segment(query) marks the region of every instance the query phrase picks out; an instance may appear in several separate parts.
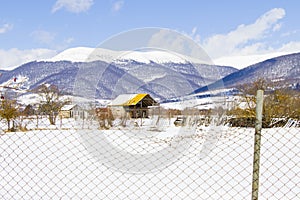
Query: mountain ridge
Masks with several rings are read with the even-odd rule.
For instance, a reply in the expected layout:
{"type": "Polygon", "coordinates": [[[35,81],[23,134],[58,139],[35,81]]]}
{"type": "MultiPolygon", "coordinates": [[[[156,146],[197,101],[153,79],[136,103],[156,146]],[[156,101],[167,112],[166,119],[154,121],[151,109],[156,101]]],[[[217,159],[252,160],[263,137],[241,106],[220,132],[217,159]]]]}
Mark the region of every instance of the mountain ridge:
{"type": "Polygon", "coordinates": [[[292,84],[299,83],[300,75],[300,53],[294,53],[292,54],[275,57],[239,70],[229,66],[223,66],[185,62],[162,62],[158,63],[152,60],[144,62],[146,60],[135,60],[128,57],[122,60],[118,60],[114,62],[107,62],[100,60],[85,62],[59,61],[35,61],[24,64],[13,70],[7,71],[1,71],[0,84],[4,84],[15,77],[26,77],[27,82],[25,83],[24,87],[30,90],[44,83],[56,85],[65,92],[71,94],[77,89],[83,89],[76,94],[89,96],[94,95],[95,98],[111,99],[122,93],[148,93],[155,97],[163,100],[216,89],[234,87],[242,84],[254,82],[257,78],[267,78],[273,81],[284,80],[292,84]],[[81,79],[88,83],[81,83],[83,88],[76,88],[76,85],[81,79]]]}
{"type": "Polygon", "coordinates": [[[23,65],[10,71],[6,71],[0,78],[0,84],[4,84],[15,77],[26,77],[27,82],[24,84],[24,88],[30,90],[44,83],[56,85],[65,92],[70,94],[74,93],[75,87],[79,80],[85,79],[86,83],[93,81],[90,85],[83,83],[84,87],[82,88],[83,92],[78,92],[78,95],[88,95],[95,94],[95,98],[102,98],[104,99],[113,98],[119,94],[136,92],[143,93],[148,93],[160,99],[166,99],[175,96],[180,96],[185,95],[200,87],[213,82],[226,75],[237,70],[230,67],[203,65],[194,65],[190,63],[158,63],[152,62],[148,64],[135,61],[131,61],[120,63],[107,63],[102,61],[82,62],[60,61],[51,62],[49,61],[34,61],[23,65]]]}
{"type": "Polygon", "coordinates": [[[198,89],[193,92],[194,93],[204,92],[210,90],[220,89],[222,87],[227,88],[232,87],[236,87],[239,85],[252,83],[259,79],[264,79],[273,82],[277,82],[281,81],[286,83],[284,84],[296,84],[300,82],[300,53],[293,53],[291,54],[285,55],[272,58],[266,60],[252,65],[232,73],[213,83],[198,89]]]}

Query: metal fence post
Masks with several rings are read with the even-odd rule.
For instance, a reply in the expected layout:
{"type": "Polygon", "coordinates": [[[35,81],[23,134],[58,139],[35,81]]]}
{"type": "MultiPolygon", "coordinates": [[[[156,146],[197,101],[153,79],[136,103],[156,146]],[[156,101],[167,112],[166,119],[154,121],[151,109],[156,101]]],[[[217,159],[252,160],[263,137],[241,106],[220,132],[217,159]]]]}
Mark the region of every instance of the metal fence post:
{"type": "Polygon", "coordinates": [[[260,156],[261,136],[262,123],[263,103],[263,94],[264,94],[263,90],[259,90],[257,91],[256,102],[256,117],[255,130],[254,149],[253,168],[252,190],[252,200],[258,200],[259,180],[259,174],[260,160],[260,156]]]}

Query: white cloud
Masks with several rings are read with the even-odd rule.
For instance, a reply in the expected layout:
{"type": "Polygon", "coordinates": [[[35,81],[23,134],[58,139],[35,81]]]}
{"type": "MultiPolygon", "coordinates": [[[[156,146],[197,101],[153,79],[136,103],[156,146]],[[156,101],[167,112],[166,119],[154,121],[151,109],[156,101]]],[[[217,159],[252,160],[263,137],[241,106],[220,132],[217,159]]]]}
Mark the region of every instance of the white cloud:
{"type": "Polygon", "coordinates": [[[194,40],[196,41],[194,42],[200,43],[200,35],[198,34],[197,33],[198,28],[196,26],[194,27],[193,28],[191,32],[191,34],[188,34],[184,32],[182,33],[188,37],[190,37],[194,40]]]}
{"type": "Polygon", "coordinates": [[[21,50],[14,48],[13,49],[5,50],[0,49],[0,69],[12,69],[21,65],[22,64],[32,61],[36,60],[45,59],[51,58],[57,54],[58,53],[54,50],[46,49],[35,49],[25,50],[21,50]]]}
{"type": "Polygon", "coordinates": [[[263,45],[259,42],[256,44],[257,41],[265,37],[269,32],[276,31],[280,29],[280,24],[281,23],[277,22],[285,16],[285,10],[280,8],[275,8],[260,16],[253,24],[245,25],[243,24],[239,26],[234,30],[226,34],[218,34],[211,37],[205,40],[202,45],[209,55],[214,58],[218,57],[239,54],[240,56],[241,52],[247,54],[251,54],[257,52],[263,45]]]}
{"type": "Polygon", "coordinates": [[[195,26],[195,28],[194,26],[191,32],[191,34],[188,34],[183,32],[183,34],[187,36],[188,37],[192,38],[192,39],[196,41],[194,42],[200,43],[200,36],[201,35],[197,34],[198,27],[195,26]]]}
{"type": "Polygon", "coordinates": [[[283,44],[278,48],[274,49],[274,48],[269,47],[262,43],[256,43],[252,45],[247,46],[242,49],[239,55],[221,57],[214,59],[214,63],[220,65],[232,66],[240,69],[265,60],[268,59],[279,56],[294,53],[299,53],[300,51],[300,42],[298,41],[294,41],[287,43],[283,44]],[[262,52],[261,48],[265,50],[262,52]],[[249,52],[253,52],[250,55],[249,52]]]}
{"type": "Polygon", "coordinates": [[[62,41],[52,45],[51,47],[53,47],[53,48],[58,50],[59,51],[66,49],[71,45],[69,44],[71,44],[76,40],[72,37],[68,37],[70,38],[67,38],[62,41]]]}
{"type": "Polygon", "coordinates": [[[1,28],[0,26],[0,34],[6,33],[6,32],[10,31],[13,27],[13,25],[11,24],[5,23],[4,26],[3,24],[1,28]]]}
{"type": "Polygon", "coordinates": [[[300,30],[291,30],[293,31],[289,31],[281,34],[282,37],[286,37],[296,34],[300,32],[300,30]]]}
{"type": "Polygon", "coordinates": [[[84,12],[90,9],[90,8],[93,4],[93,0],[57,0],[55,4],[52,9],[52,13],[53,13],[63,8],[64,8],[68,11],[73,13],[77,13],[84,12]]]}
{"type": "Polygon", "coordinates": [[[54,40],[56,35],[57,34],[53,33],[43,30],[37,30],[33,32],[32,31],[31,35],[36,41],[42,44],[51,44],[54,40]]]}
{"type": "Polygon", "coordinates": [[[273,27],[273,31],[277,31],[281,29],[282,25],[283,24],[279,23],[277,24],[273,27]]]}
{"type": "Polygon", "coordinates": [[[192,30],[192,36],[194,36],[195,35],[197,31],[197,27],[194,27],[192,30]]]}
{"type": "Polygon", "coordinates": [[[291,41],[291,42],[284,44],[278,49],[278,51],[285,52],[300,52],[300,42],[298,41],[291,41]]]}
{"type": "Polygon", "coordinates": [[[114,2],[112,7],[112,11],[117,12],[121,10],[124,5],[124,1],[122,0],[114,2]]]}
{"type": "MultiPolygon", "coordinates": [[[[157,29],[158,31],[154,33],[151,37],[148,42],[147,47],[163,49],[172,52],[174,52],[196,59],[205,63],[212,63],[210,58],[206,53],[189,34],[182,33],[171,30],[165,29],[157,29]]],[[[192,33],[194,32],[195,37],[197,38],[195,34],[196,32],[196,28],[192,33]]]]}
{"type": "Polygon", "coordinates": [[[33,32],[32,31],[31,35],[35,41],[39,43],[39,44],[46,45],[48,49],[49,48],[53,49],[60,50],[68,48],[69,45],[75,41],[76,40],[72,37],[66,38],[62,40],[58,41],[57,42],[56,33],[49,32],[44,30],[37,30],[33,32]]]}
{"type": "Polygon", "coordinates": [[[68,45],[72,43],[72,41],[73,43],[75,39],[72,37],[70,37],[66,39],[65,38],[64,43],[68,45]]]}

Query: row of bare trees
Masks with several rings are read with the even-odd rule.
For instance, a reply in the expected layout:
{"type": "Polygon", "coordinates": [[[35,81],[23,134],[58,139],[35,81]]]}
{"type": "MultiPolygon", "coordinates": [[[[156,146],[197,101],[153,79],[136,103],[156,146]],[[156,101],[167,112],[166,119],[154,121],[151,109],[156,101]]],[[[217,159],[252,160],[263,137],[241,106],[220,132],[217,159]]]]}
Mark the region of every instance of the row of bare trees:
{"type": "Polygon", "coordinates": [[[40,99],[36,109],[32,105],[28,105],[22,110],[20,105],[17,101],[16,97],[10,97],[12,98],[6,97],[1,99],[0,112],[0,118],[6,121],[7,125],[7,131],[15,131],[16,128],[14,122],[18,117],[26,116],[34,114],[42,114],[47,116],[50,124],[55,126],[56,119],[60,110],[64,105],[68,103],[68,101],[62,98],[62,94],[58,87],[53,85],[49,85],[43,84],[31,91],[29,91],[39,95],[40,99]]]}
{"type": "MultiPolygon", "coordinates": [[[[260,78],[252,84],[241,85],[238,89],[240,92],[239,97],[241,98],[236,102],[236,106],[227,111],[227,115],[232,116],[237,120],[239,126],[245,123],[248,125],[254,122],[256,101],[255,94],[258,89],[262,89],[265,91],[263,125],[265,127],[271,127],[285,123],[289,119],[293,119],[300,120],[300,91],[287,88],[288,87],[277,86],[260,78]]],[[[43,84],[31,91],[39,95],[40,100],[36,108],[29,105],[24,109],[22,111],[16,99],[11,99],[7,98],[1,99],[0,110],[0,118],[6,121],[8,131],[15,131],[14,120],[21,116],[31,115],[34,113],[38,115],[42,114],[47,116],[50,124],[54,126],[59,112],[64,105],[68,103],[68,100],[62,98],[62,93],[57,86],[43,84]]],[[[106,108],[97,110],[97,116],[100,128],[112,127],[113,116],[110,110],[106,108]]],[[[196,115],[210,115],[209,111],[202,113],[198,110],[185,110],[181,111],[174,109],[165,110],[161,109],[157,111],[159,115],[164,115],[170,118],[177,115],[182,115],[191,114],[190,112],[196,115]]]]}
{"type": "Polygon", "coordinates": [[[275,83],[269,82],[263,79],[259,79],[251,84],[246,84],[239,86],[240,95],[240,99],[235,107],[229,110],[227,114],[235,116],[239,122],[244,119],[250,123],[254,124],[256,102],[255,95],[257,90],[261,89],[265,91],[264,103],[263,108],[263,126],[266,127],[282,126],[282,124],[286,123],[288,119],[300,120],[300,91],[289,87],[284,87],[281,85],[276,85],[275,83]],[[240,104],[245,104],[241,107],[240,104]]]}

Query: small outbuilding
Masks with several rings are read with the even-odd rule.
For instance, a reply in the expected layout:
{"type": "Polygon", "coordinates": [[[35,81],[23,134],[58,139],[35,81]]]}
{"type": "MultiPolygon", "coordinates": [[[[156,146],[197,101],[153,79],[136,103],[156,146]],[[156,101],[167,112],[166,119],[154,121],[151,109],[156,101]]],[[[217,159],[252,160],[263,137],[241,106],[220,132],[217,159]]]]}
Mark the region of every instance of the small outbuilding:
{"type": "Polygon", "coordinates": [[[64,105],[60,110],[59,114],[61,118],[72,118],[81,117],[82,113],[82,112],[78,105],[72,104],[68,105],[64,105]]]}
{"type": "Polygon", "coordinates": [[[116,118],[121,117],[128,116],[131,118],[147,118],[149,115],[149,106],[154,106],[158,104],[149,94],[122,94],[118,96],[111,102],[110,106],[112,113],[115,119],[116,118]]]}

